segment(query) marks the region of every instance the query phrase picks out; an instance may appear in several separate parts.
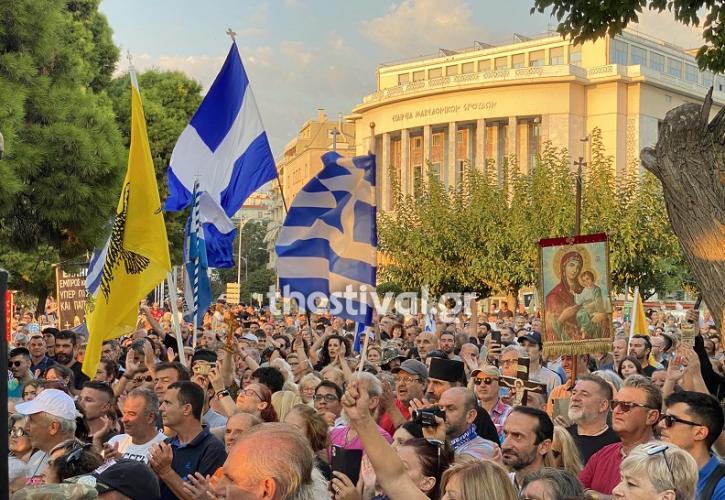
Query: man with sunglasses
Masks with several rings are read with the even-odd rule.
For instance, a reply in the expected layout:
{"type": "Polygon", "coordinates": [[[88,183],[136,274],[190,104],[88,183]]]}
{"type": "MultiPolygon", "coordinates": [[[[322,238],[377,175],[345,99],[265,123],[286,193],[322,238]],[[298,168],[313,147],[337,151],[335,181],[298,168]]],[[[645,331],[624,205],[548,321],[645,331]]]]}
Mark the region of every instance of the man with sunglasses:
{"type": "Polygon", "coordinates": [[[673,392],[665,401],[665,409],[659,423],[662,440],[676,445],[688,452],[696,461],[699,471],[697,490],[698,497],[704,499],[725,500],[725,467],[716,456],[711,453],[711,447],[722,433],[724,422],[723,410],[717,399],[708,394],[690,391],[673,392]]]}
{"type": "Polygon", "coordinates": [[[654,440],[654,427],[659,420],[662,397],[660,390],[646,377],[639,375],[632,375],[626,379],[617,395],[617,399],[611,401],[610,407],[612,411],[612,428],[622,441],[608,445],[593,455],[578,476],[591,498],[600,500],[610,498],[614,488],[620,481],[620,466],[623,458],[636,446],[654,440]]]}
{"type": "Polygon", "coordinates": [[[21,392],[22,386],[31,380],[33,380],[33,376],[30,370],[31,362],[31,356],[29,350],[24,347],[16,347],[9,352],[9,358],[8,367],[12,374],[15,383],[8,384],[8,397],[18,399],[22,396],[21,392]]]}
{"type": "Polygon", "coordinates": [[[483,368],[477,369],[472,371],[472,378],[474,385],[474,392],[480,406],[487,411],[497,431],[499,438],[499,443],[503,443],[504,437],[503,429],[506,420],[513,408],[503,402],[500,398],[500,385],[499,383],[501,375],[499,369],[494,366],[484,366],[483,368]]]}

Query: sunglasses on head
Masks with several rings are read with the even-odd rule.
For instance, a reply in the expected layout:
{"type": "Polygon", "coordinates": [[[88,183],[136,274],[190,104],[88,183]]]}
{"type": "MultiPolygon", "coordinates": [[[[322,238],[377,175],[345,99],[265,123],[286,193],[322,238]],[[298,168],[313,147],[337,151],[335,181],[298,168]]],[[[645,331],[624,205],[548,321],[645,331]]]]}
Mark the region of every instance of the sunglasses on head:
{"type": "Polygon", "coordinates": [[[644,408],[648,410],[654,410],[655,408],[650,407],[645,404],[640,404],[640,403],[620,401],[616,400],[612,400],[610,403],[610,409],[613,411],[618,408],[624,413],[630,412],[633,408],[637,407],[644,408]]]}
{"type": "Polygon", "coordinates": [[[495,382],[498,382],[499,380],[498,378],[490,377],[475,377],[473,383],[474,381],[474,385],[479,385],[482,383],[486,385],[490,385],[495,382]]]}
{"type": "Polygon", "coordinates": [[[148,375],[144,377],[134,377],[133,381],[136,383],[151,382],[153,382],[154,378],[152,377],[154,376],[148,375]]]}

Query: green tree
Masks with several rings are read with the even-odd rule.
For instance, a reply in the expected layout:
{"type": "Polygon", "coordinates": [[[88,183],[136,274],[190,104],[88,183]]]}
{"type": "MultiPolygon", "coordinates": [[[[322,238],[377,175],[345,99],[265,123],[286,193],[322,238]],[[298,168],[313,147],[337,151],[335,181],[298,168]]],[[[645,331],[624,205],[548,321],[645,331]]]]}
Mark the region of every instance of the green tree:
{"type": "MultiPolygon", "coordinates": [[[[546,142],[535,166],[529,173],[521,172],[515,157],[509,158],[499,173],[491,175],[493,167],[490,163],[484,173],[468,168],[465,181],[459,189],[446,189],[437,178],[429,175],[428,188],[414,197],[397,194],[394,211],[379,215],[379,247],[383,254],[383,263],[378,279],[406,290],[429,286],[433,295],[454,291],[477,291],[485,297],[491,289],[517,297],[521,287],[536,286],[539,274],[538,240],[574,234],[575,180],[567,150],[546,142]]],[[[616,289],[622,290],[626,281],[632,286],[638,285],[644,293],[672,291],[681,285],[685,271],[677,250],[676,240],[668,227],[660,190],[652,176],[633,176],[615,184],[612,158],[604,152],[599,129],[592,132],[592,163],[583,180],[582,233],[607,232],[610,236],[612,282],[616,289]]]]}
{"type": "MultiPolygon", "coordinates": [[[[137,76],[143,101],[150,147],[153,157],[157,180],[162,201],[168,196],[168,190],[166,179],[168,166],[175,143],[201,102],[201,85],[179,72],[149,70],[137,76]]],[[[119,126],[127,146],[130,141],[130,76],[126,74],[113,80],[109,85],[108,92],[113,104],[119,126]]],[[[174,264],[182,264],[184,227],[189,211],[167,213],[164,215],[172,260],[174,264]]]]}
{"type": "MultiPolygon", "coordinates": [[[[725,184],[722,179],[725,168],[725,143],[721,140],[725,133],[725,107],[711,120],[712,88],[701,105],[688,103],[669,111],[659,128],[660,132],[656,146],[642,149],[640,156],[642,163],[660,182],[672,229],[679,241],[685,259],[720,332],[725,325],[725,232],[722,227],[725,216],[725,184]]],[[[725,11],[719,2],[700,0],[640,0],[632,2],[585,2],[578,0],[534,0],[534,11],[545,12],[548,8],[559,21],[557,30],[564,36],[572,38],[574,42],[593,40],[606,34],[617,35],[646,8],[658,11],[669,10],[681,24],[700,26],[699,10],[706,13],[702,24],[705,43],[699,50],[696,57],[700,67],[720,74],[725,68],[725,11]]]]}
{"type": "Polygon", "coordinates": [[[97,2],[86,1],[72,2],[57,0],[18,0],[0,4],[0,102],[7,103],[2,112],[8,115],[7,154],[2,170],[10,170],[10,192],[0,205],[6,209],[0,220],[0,264],[11,271],[10,286],[38,297],[40,308],[53,284],[52,264],[81,258],[102,239],[104,226],[115,207],[120,179],[124,165],[124,150],[110,101],[101,88],[118,56],[117,48],[101,42],[110,39],[111,33],[105,18],[97,12],[97,2]],[[110,62],[103,67],[92,64],[93,60],[110,62]]]}

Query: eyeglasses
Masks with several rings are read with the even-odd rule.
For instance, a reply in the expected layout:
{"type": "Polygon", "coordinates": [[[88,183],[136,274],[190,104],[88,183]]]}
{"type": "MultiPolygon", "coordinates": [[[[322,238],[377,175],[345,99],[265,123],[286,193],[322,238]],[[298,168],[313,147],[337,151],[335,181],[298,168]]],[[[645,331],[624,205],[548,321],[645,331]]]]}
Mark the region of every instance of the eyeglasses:
{"type": "Polygon", "coordinates": [[[397,377],[396,379],[396,383],[401,384],[407,384],[405,385],[415,382],[419,382],[421,378],[417,377],[397,377]]]}
{"type": "Polygon", "coordinates": [[[653,446],[646,450],[648,456],[653,456],[659,453],[662,453],[665,463],[670,473],[672,481],[672,489],[678,492],[676,487],[677,483],[674,476],[672,469],[667,458],[666,452],[670,447],[667,445],[659,445],[657,446],[653,446]]]}
{"type": "Polygon", "coordinates": [[[652,408],[644,404],[629,402],[613,400],[610,403],[610,409],[613,411],[619,408],[623,413],[627,413],[631,411],[634,407],[638,407],[643,408],[650,410],[655,410],[655,408],[652,408]]]}
{"type": "Polygon", "coordinates": [[[499,378],[485,377],[481,377],[483,378],[476,377],[473,381],[474,385],[479,385],[482,383],[486,385],[490,385],[495,382],[499,382],[499,378]]]}
{"type": "Polygon", "coordinates": [[[315,401],[319,401],[334,402],[338,400],[339,399],[336,395],[332,394],[327,394],[323,395],[319,394],[315,394],[313,397],[314,402],[315,401]]]}
{"type": "Polygon", "coordinates": [[[10,437],[19,438],[26,436],[28,436],[28,433],[21,427],[18,427],[10,429],[8,434],[10,437]]]}
{"type": "Polygon", "coordinates": [[[154,380],[153,376],[149,375],[145,377],[143,377],[133,378],[133,382],[137,383],[138,384],[145,382],[153,382],[154,380]]]}
{"type": "Polygon", "coordinates": [[[261,402],[263,399],[254,389],[248,388],[249,389],[245,389],[241,392],[246,396],[249,397],[255,396],[260,399],[261,402]]]}
{"type": "Polygon", "coordinates": [[[14,366],[15,367],[20,367],[22,363],[23,362],[18,360],[16,361],[8,361],[8,367],[10,368],[14,366]]]}
{"type": "Polygon", "coordinates": [[[666,428],[670,428],[675,422],[680,423],[687,425],[694,426],[702,426],[703,424],[698,423],[680,418],[673,415],[668,414],[664,414],[660,416],[659,422],[664,422],[666,428]]]}

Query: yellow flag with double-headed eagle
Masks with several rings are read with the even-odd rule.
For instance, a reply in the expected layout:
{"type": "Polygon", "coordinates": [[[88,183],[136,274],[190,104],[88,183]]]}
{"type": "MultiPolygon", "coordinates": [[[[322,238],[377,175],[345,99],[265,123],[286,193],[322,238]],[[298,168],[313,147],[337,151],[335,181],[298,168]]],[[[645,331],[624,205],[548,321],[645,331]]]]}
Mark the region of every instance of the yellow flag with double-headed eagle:
{"type": "Polygon", "coordinates": [[[87,292],[86,319],[89,336],[82,369],[85,374],[93,379],[100,357],[102,342],[133,332],[136,327],[140,302],[156,286],[162,282],[171,268],[167,236],[147,133],[140,92],[134,71],[131,68],[131,136],[126,176],[123,183],[111,234],[102,254],[102,268],[97,287],[87,292]]]}

